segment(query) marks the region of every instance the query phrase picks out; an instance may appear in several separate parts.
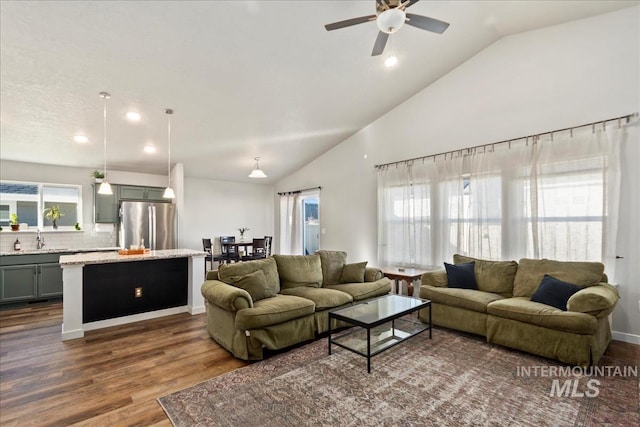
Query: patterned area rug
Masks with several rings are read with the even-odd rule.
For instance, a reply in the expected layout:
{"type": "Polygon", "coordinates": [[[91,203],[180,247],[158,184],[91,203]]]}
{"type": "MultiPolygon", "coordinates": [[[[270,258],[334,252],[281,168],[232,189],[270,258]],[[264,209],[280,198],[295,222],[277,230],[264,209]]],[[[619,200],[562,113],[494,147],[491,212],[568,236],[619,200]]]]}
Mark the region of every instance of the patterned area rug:
{"type": "MultiPolygon", "coordinates": [[[[588,426],[592,425],[635,426],[640,424],[639,384],[637,375],[616,375],[613,368],[607,370],[607,375],[598,377],[574,371],[568,376],[553,375],[553,370],[563,366],[553,361],[488,344],[481,338],[435,328],[431,341],[426,332],[372,358],[372,373],[367,373],[366,358],[333,346],[333,355],[327,356],[327,339],[322,339],[212,379],[189,388],[158,399],[174,426],[355,426],[588,426]]],[[[633,374],[633,368],[611,358],[600,363],[633,374]]]]}

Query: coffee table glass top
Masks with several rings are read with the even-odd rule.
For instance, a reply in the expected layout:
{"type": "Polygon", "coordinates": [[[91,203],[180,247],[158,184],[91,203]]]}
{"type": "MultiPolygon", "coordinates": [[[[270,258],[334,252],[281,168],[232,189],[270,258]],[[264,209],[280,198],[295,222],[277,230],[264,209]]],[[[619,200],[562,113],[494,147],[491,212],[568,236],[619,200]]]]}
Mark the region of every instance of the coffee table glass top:
{"type": "Polygon", "coordinates": [[[381,320],[396,316],[405,312],[415,311],[415,308],[428,306],[429,302],[425,300],[399,295],[391,294],[363,303],[336,310],[332,312],[335,315],[364,325],[373,324],[381,320]]]}

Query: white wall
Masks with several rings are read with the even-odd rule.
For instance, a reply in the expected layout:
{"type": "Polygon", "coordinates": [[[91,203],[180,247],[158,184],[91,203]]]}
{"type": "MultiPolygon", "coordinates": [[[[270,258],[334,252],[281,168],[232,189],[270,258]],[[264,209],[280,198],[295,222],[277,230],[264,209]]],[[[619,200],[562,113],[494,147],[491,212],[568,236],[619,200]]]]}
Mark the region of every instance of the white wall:
{"type": "MultiPolygon", "coordinates": [[[[412,158],[544,132],[624,115],[640,110],[640,7],[635,7],[595,17],[503,38],[305,167],[277,183],[276,190],[283,191],[322,185],[320,208],[321,227],[327,231],[321,235],[320,248],[347,250],[350,262],[367,260],[374,265],[377,258],[376,177],[374,165],[412,158]]],[[[622,298],[614,315],[613,330],[632,335],[628,339],[640,339],[639,285],[640,271],[639,235],[637,219],[640,215],[640,194],[637,190],[640,174],[637,167],[640,157],[626,159],[621,192],[620,255],[626,256],[619,263],[615,280],[619,281],[622,298]]]]}
{"type": "Polygon", "coordinates": [[[244,234],[245,239],[273,235],[274,214],[273,187],[259,184],[247,184],[185,177],[184,214],[182,218],[184,226],[183,236],[184,247],[193,249],[202,250],[202,238],[214,238],[224,235],[234,235],[239,238],[238,228],[247,227],[251,230],[244,234]]]}

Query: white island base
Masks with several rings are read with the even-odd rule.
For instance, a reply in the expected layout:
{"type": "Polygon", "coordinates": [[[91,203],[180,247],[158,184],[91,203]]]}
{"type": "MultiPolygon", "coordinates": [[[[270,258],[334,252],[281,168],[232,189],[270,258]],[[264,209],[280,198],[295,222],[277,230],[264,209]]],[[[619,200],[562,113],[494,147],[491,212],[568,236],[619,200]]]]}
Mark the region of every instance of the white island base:
{"type": "MultiPolygon", "coordinates": [[[[204,252],[182,249],[173,250],[159,250],[140,255],[120,255],[116,252],[105,252],[60,256],[60,264],[63,270],[63,309],[62,340],[81,339],[86,331],[114,326],[186,312],[193,315],[205,312],[204,299],[201,294],[200,289],[203,279],[201,273],[204,269],[204,252]],[[87,314],[84,306],[85,298],[83,294],[85,288],[84,279],[86,275],[85,266],[98,265],[106,265],[101,270],[101,281],[110,281],[109,272],[114,271],[113,281],[114,293],[116,287],[122,288],[116,270],[122,270],[122,266],[116,266],[121,263],[135,262],[132,266],[145,266],[138,263],[172,259],[186,258],[184,263],[179,263],[186,271],[176,272],[185,279],[178,282],[176,286],[186,286],[186,303],[168,308],[147,310],[133,314],[120,316],[110,316],[102,320],[87,321],[83,320],[87,314]],[[113,264],[113,268],[109,268],[109,264],[113,264]]],[[[145,292],[154,291],[154,283],[141,285],[137,288],[133,288],[134,292],[145,292]]],[[[101,289],[109,293],[108,284],[101,289]]],[[[107,297],[105,305],[110,304],[107,297]]],[[[127,292],[127,298],[131,297],[127,292]]]]}

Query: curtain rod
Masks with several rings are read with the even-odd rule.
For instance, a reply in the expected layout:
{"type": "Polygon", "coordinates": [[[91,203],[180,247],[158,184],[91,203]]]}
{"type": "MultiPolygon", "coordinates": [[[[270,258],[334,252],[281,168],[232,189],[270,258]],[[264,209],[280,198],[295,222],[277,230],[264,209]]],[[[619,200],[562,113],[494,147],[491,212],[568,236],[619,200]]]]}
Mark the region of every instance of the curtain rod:
{"type": "Polygon", "coordinates": [[[602,124],[604,130],[607,122],[618,121],[625,119],[627,124],[633,119],[638,117],[640,113],[636,112],[630,114],[610,119],[593,122],[577,126],[569,127],[541,133],[505,140],[487,144],[483,144],[471,147],[465,148],[423,156],[413,158],[389,163],[375,165],[374,167],[377,169],[392,165],[411,162],[417,160],[423,160],[429,158],[433,158],[438,156],[450,154],[462,151],[489,147],[500,144],[510,143],[516,141],[539,137],[543,135],[553,135],[553,133],[561,132],[569,130],[570,131],[581,128],[591,126],[595,129],[595,126],[602,124]]]}
{"type": "Polygon", "coordinates": [[[319,186],[317,187],[315,187],[298,190],[291,191],[285,192],[278,192],[277,194],[281,196],[284,195],[295,194],[300,193],[304,191],[314,190],[316,189],[321,190],[321,187],[319,186]]]}

